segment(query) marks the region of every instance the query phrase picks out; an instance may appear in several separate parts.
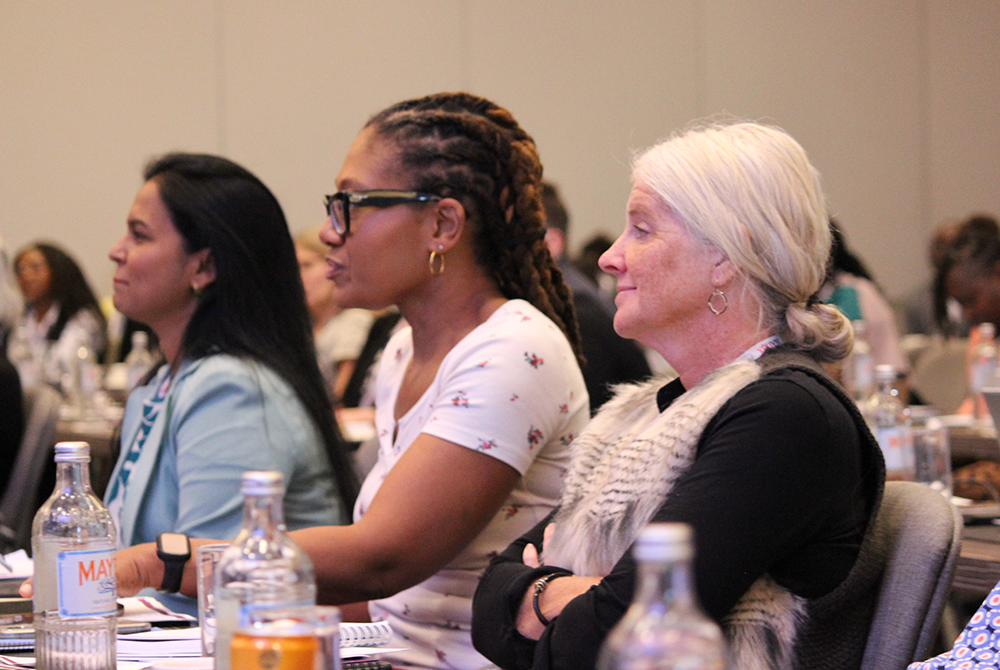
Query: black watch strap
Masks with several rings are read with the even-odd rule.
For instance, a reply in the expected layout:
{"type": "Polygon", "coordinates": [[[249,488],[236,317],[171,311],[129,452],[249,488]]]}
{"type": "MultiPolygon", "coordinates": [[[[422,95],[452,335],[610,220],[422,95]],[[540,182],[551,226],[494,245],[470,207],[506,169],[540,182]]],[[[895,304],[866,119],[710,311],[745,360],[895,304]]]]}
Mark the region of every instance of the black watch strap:
{"type": "Polygon", "coordinates": [[[157,538],[156,545],[157,555],[164,564],[164,576],[159,591],[166,593],[175,593],[179,591],[181,584],[185,565],[191,556],[190,541],[186,535],[179,533],[161,533],[157,538]]]}

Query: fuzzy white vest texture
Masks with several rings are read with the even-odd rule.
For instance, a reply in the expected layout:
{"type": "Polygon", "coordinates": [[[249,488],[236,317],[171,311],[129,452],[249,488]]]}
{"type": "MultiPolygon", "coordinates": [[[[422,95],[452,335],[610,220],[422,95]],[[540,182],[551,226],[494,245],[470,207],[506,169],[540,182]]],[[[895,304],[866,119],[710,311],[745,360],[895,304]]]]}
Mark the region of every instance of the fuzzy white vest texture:
{"type": "MultiPolygon", "coordinates": [[[[606,576],[661,506],[673,486],[694,461],[698,443],[707,424],[735,394],[761,377],[760,367],[755,361],[739,360],[716,371],[675,400],[664,412],[660,413],[655,396],[666,380],[657,379],[638,385],[620,387],[613,399],[604,406],[574,443],[574,451],[553,536],[544,548],[543,563],[568,568],[578,575],[606,576]]],[[[805,613],[805,600],[788,592],[766,575],[756,581],[728,615],[724,626],[729,644],[730,666],[733,670],[759,670],[791,667],[796,628],[805,613]]]]}

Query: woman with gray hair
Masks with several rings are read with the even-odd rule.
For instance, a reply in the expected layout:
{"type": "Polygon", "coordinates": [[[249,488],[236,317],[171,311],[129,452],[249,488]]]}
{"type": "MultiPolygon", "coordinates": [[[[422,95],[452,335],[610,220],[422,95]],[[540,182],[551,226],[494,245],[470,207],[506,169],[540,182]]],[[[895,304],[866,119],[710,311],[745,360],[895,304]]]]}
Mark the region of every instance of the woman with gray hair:
{"type": "Polygon", "coordinates": [[[623,615],[633,595],[636,567],[629,547],[649,522],[685,522],[693,527],[696,541],[695,586],[699,602],[727,633],[732,668],[858,667],[868,629],[878,551],[867,532],[881,501],[885,463],[856,406],[821,367],[844,358],[853,344],[850,325],[836,309],[815,302],[831,243],[819,177],[799,144],[782,130],[751,123],[697,127],[658,144],[636,157],[624,232],[601,259],[601,268],[617,277],[615,330],[660,352],[680,376],[620,388],[573,444],[574,454],[560,508],[495,559],[480,582],[474,605],[473,641],[480,651],[503,668],[592,668],[603,637],[623,615]]]}

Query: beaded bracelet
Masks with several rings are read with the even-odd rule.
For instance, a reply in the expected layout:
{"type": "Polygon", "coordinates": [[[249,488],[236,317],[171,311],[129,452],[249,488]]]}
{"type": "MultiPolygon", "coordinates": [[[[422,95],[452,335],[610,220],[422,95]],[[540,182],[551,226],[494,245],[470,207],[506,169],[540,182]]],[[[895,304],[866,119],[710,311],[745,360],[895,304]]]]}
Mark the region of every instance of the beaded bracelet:
{"type": "Polygon", "coordinates": [[[539,604],[539,597],[545,590],[549,582],[560,577],[572,576],[572,573],[566,573],[558,572],[547,574],[534,582],[533,601],[533,609],[538,619],[544,626],[548,626],[550,622],[542,613],[539,604]]]}

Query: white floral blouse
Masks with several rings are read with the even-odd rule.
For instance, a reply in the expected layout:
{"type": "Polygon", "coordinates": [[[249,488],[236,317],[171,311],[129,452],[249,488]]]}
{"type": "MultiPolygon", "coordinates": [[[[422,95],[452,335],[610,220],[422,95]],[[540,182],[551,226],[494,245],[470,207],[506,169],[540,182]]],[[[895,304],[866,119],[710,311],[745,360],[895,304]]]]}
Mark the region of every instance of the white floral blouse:
{"type": "Polygon", "coordinates": [[[398,390],[412,354],[412,331],[406,327],[390,340],[381,359],[377,382],[376,423],[380,444],[377,463],[364,482],[354,510],[355,521],[361,519],[389,470],[422,432],[487,454],[515,468],[523,476],[487,527],[452,562],[425,581],[389,598],[369,603],[372,620],[389,620],[396,636],[392,644],[408,650],[388,659],[395,665],[463,669],[487,667],[491,664],[473,649],[470,636],[471,602],[478,580],[491,558],[547,515],[558,503],[569,458],[569,444],[589,420],[588,398],[584,382],[569,343],[553,322],[524,300],[510,300],[463,339],[445,357],[432,384],[418,402],[396,424],[393,417],[398,390]]]}

